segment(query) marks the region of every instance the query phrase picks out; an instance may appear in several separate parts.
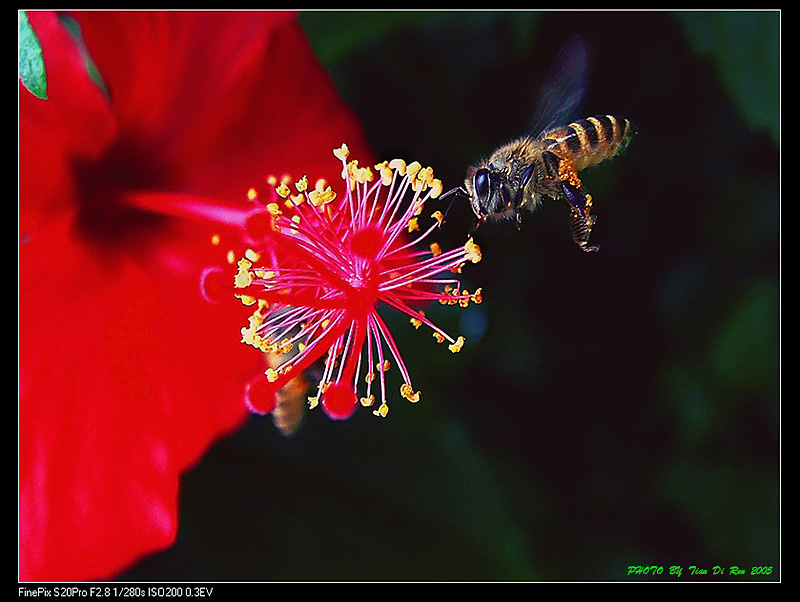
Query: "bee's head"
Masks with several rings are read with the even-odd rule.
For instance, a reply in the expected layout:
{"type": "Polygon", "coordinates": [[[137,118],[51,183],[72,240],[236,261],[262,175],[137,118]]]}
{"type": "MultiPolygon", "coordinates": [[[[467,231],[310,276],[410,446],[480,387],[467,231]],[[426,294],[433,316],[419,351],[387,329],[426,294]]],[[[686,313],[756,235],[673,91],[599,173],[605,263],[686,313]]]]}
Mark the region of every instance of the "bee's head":
{"type": "Polygon", "coordinates": [[[502,172],[492,169],[491,166],[481,165],[472,167],[468,170],[465,182],[465,187],[468,193],[473,211],[481,223],[488,217],[504,217],[516,212],[508,187],[502,172]]]}

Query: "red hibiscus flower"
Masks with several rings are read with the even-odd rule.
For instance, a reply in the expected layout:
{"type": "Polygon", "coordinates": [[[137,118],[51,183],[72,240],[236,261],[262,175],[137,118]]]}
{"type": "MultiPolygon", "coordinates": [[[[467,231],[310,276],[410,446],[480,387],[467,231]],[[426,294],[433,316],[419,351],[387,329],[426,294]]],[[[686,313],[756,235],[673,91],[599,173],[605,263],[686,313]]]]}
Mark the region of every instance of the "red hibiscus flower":
{"type": "Polygon", "coordinates": [[[389,306],[408,315],[415,326],[427,325],[440,343],[448,341],[451,352],[460,351],[464,337],[453,338],[428,319],[419,307],[432,301],[463,305],[480,301],[480,291],[468,293],[453,276],[438,278],[442,272],[459,272],[464,263],[480,261],[480,250],[470,240],[462,247],[444,253],[435,243],[423,251],[419,245],[435,231],[443,216],[435,211],[429,227],[420,227],[424,202],[441,194],[441,184],[430,169],[396,160],[367,169],[348,159],[349,149],[344,145],[334,152],[342,163],[343,192],[339,193],[321,179],[312,187],[306,175],[296,182],[294,195],[285,181],[276,188],[277,198],[262,202],[263,210],[254,212],[246,224],[253,246],[239,262],[235,285],[244,305],[257,306],[242,334],[244,341],[280,360],[266,370],[266,378],[250,387],[249,404],[256,412],[272,412],[276,388],[281,388],[325,355],[317,396],[310,399],[313,408],[320,399],[327,415],[336,420],[349,418],[360,404],[368,407],[377,404],[374,414],[385,417],[389,410],[385,372],[394,364],[400,375],[400,395],[413,403],[420,399],[394,339],[378,310],[379,305],[389,306]]]}
{"type": "Polygon", "coordinates": [[[217,260],[211,237],[240,222],[254,178],[275,166],[327,174],[329,150],[346,139],[368,155],[360,130],[315,58],[291,13],[88,12],[70,15],[80,32],[80,43],[58,14],[33,11],[29,20],[42,46],[47,73],[47,99],[38,98],[19,85],[19,574],[22,581],[70,581],[110,577],[146,554],[170,545],[176,534],[179,475],[194,464],[213,441],[240,425],[247,413],[243,400],[244,385],[263,368],[238,335],[242,317],[202,300],[198,283],[203,266],[217,260]],[[86,55],[92,58],[103,83],[99,86],[86,69],[86,55]]]}

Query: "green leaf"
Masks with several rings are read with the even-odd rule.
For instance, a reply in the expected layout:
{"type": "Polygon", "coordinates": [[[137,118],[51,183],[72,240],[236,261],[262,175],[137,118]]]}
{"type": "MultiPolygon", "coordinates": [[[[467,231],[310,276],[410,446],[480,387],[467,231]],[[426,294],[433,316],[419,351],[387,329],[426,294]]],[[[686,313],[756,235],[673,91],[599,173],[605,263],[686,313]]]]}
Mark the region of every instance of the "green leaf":
{"type": "Polygon", "coordinates": [[[25,11],[19,11],[18,16],[18,63],[19,77],[23,85],[33,94],[39,98],[47,99],[47,85],[44,61],[41,46],[31,26],[25,11]]]}

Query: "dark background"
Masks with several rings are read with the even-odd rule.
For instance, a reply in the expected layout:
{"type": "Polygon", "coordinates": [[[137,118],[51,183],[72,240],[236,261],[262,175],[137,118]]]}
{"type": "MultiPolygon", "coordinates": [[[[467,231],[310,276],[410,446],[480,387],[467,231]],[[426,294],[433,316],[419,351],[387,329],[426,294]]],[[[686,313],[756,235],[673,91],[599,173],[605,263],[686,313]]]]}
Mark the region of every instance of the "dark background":
{"type": "MultiPolygon", "coordinates": [[[[434,321],[468,340],[461,354],[452,355],[398,316],[391,325],[423,400],[414,406],[397,397],[386,420],[362,411],[347,423],[331,423],[320,410],[310,411],[296,436],[284,439],[268,418],[253,417],[240,432],[220,442],[183,481],[179,538],[173,549],[145,560],[121,577],[125,580],[272,581],[469,581],[778,580],[780,576],[780,397],[779,12],[597,12],[304,13],[300,18],[314,46],[363,123],[377,156],[402,156],[432,166],[447,188],[461,184],[466,166],[525,129],[536,104],[537,89],[560,46],[580,34],[590,51],[584,114],[615,113],[632,119],[641,130],[625,155],[583,174],[599,220],[591,239],[602,247],[598,254],[581,253],[570,240],[566,203],[547,203],[517,229],[510,223],[484,226],[476,235],[485,259],[464,273],[467,288],[483,287],[484,304],[467,309],[431,308],[434,321]],[[663,565],[662,576],[628,577],[628,565],[663,565]],[[691,564],[710,570],[708,576],[688,575],[691,564]],[[751,568],[773,567],[769,576],[751,575],[751,568]],[[684,568],[680,578],[666,574],[674,564],[684,568]],[[711,576],[713,566],[724,567],[725,575],[711,576]],[[731,577],[731,565],[747,571],[731,577]]],[[[473,219],[465,201],[455,201],[441,240],[444,246],[461,243],[473,219]]]]}

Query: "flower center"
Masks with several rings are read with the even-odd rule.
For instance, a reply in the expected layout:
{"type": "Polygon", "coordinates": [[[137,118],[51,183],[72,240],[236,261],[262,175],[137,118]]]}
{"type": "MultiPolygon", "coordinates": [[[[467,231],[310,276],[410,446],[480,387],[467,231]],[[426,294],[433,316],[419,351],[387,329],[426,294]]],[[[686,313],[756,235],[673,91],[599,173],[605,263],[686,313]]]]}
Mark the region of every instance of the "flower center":
{"type": "Polygon", "coordinates": [[[367,226],[354,233],[350,239],[350,246],[351,250],[355,255],[364,259],[371,260],[375,259],[383,244],[384,240],[380,229],[375,226],[367,226]]]}
{"type": "Polygon", "coordinates": [[[165,223],[164,216],[136,208],[126,201],[126,197],[139,190],[158,189],[166,180],[167,169],[149,154],[142,152],[132,141],[122,139],[109,148],[99,160],[91,162],[78,162],[74,167],[77,193],[78,211],[76,225],[79,233],[88,239],[103,244],[116,243],[165,223]]]}

